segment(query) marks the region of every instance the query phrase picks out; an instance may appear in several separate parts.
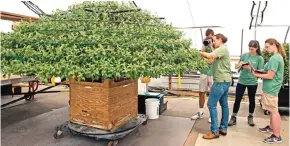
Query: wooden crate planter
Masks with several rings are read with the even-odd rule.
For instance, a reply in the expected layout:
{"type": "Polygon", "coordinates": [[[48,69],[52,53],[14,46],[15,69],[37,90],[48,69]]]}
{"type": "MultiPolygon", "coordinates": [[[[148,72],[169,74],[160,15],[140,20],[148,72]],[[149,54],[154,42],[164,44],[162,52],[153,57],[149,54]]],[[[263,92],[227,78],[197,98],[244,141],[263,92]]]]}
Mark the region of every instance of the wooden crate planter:
{"type": "Polygon", "coordinates": [[[124,124],[128,121],[132,119],[137,117],[138,109],[138,85],[137,81],[131,80],[127,80],[118,82],[114,82],[110,80],[106,80],[104,83],[86,82],[78,82],[74,80],[70,80],[70,121],[74,123],[111,131],[120,126],[124,124]]]}

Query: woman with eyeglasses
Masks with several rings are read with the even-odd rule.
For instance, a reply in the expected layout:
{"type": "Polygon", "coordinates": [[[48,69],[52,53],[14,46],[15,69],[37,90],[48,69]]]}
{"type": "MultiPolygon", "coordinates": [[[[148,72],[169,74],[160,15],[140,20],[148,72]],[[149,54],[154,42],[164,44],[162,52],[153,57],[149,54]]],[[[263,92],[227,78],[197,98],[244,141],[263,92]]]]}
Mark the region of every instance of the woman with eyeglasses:
{"type": "Polygon", "coordinates": [[[270,38],[265,41],[265,49],[268,53],[272,54],[265,66],[264,68],[266,72],[265,74],[262,74],[252,71],[253,75],[258,78],[262,78],[263,80],[263,86],[262,90],[263,92],[261,101],[262,107],[264,110],[268,110],[270,113],[270,124],[263,128],[258,129],[261,132],[266,132],[273,133],[272,135],[265,139],[264,140],[265,143],[281,143],[282,139],[280,135],[280,127],[281,119],[280,115],[278,111],[278,94],[281,88],[283,83],[284,67],[284,61],[287,59],[285,51],[283,47],[276,39],[270,38]]]}
{"type": "Polygon", "coordinates": [[[264,60],[262,56],[261,57],[261,52],[259,42],[255,40],[251,40],[249,43],[249,52],[243,54],[240,59],[240,62],[236,68],[240,70],[240,74],[238,83],[236,89],[235,101],[231,118],[228,124],[228,126],[232,126],[237,124],[237,116],[240,106],[241,101],[245,91],[247,88],[249,100],[249,107],[248,124],[251,126],[255,126],[254,119],[253,121],[253,116],[255,108],[255,97],[258,85],[257,78],[251,73],[251,69],[250,65],[242,65],[245,64],[250,63],[254,68],[259,70],[264,68],[264,60]]]}

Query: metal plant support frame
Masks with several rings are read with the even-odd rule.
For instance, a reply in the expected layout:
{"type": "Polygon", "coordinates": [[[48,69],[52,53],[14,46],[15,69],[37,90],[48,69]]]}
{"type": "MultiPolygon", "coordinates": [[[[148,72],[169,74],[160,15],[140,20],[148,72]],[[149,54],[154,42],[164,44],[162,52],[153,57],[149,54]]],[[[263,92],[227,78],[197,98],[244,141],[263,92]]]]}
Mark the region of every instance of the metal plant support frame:
{"type": "Polygon", "coordinates": [[[256,32],[257,34],[256,28],[259,27],[287,27],[287,30],[284,38],[284,42],[285,44],[288,36],[288,35],[290,27],[290,25],[261,25],[263,21],[264,17],[264,13],[268,5],[268,1],[265,1],[265,6],[263,10],[261,12],[261,16],[259,16],[259,13],[261,2],[260,0],[259,2],[257,14],[256,16],[253,15],[253,11],[256,4],[253,0],[253,3],[251,11],[251,19],[249,29],[250,29],[250,31],[253,26],[255,30],[254,35],[255,35],[254,37],[256,40],[256,32]],[[257,24],[258,18],[261,17],[261,20],[260,24],[257,24]],[[256,21],[254,25],[252,23],[254,18],[256,18],[256,21]]]}
{"type": "Polygon", "coordinates": [[[253,11],[256,4],[254,0],[253,3],[251,10],[251,14],[250,12],[251,19],[249,28],[251,31],[252,26],[254,26],[254,38],[256,41],[256,29],[258,25],[257,22],[258,24],[258,18],[261,17],[261,20],[260,25],[262,24],[264,16],[264,13],[267,7],[268,3],[268,1],[265,1],[265,6],[261,12],[261,16],[259,16],[260,9],[261,5],[261,1],[259,1],[257,14],[255,15],[253,15],[253,11]],[[256,19],[255,22],[255,23],[256,24],[252,25],[254,19],[256,19]]]}
{"type": "Polygon", "coordinates": [[[41,9],[36,5],[32,2],[30,1],[21,1],[24,5],[40,17],[43,16],[51,16],[42,11],[42,9],[41,9]]]}

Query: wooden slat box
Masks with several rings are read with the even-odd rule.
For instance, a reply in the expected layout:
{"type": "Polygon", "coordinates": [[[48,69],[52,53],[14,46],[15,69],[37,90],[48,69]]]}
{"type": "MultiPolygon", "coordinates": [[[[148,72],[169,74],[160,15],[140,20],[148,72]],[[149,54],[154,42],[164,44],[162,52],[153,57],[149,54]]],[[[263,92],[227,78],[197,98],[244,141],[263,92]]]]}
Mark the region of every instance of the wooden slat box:
{"type": "Polygon", "coordinates": [[[137,117],[138,109],[138,85],[137,81],[133,80],[127,80],[118,82],[114,82],[110,80],[106,80],[102,83],[88,82],[78,82],[74,80],[70,80],[70,120],[71,122],[101,129],[111,131],[120,126],[124,124],[130,120],[137,117]]]}

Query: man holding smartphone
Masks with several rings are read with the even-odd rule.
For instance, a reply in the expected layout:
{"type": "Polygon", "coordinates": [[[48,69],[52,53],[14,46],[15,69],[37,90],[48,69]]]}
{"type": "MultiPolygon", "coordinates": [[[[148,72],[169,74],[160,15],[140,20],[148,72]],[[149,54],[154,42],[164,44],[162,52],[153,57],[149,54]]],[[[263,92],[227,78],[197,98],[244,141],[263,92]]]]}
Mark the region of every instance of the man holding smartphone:
{"type": "MultiPolygon", "coordinates": [[[[212,62],[212,59],[208,59],[210,60],[207,60],[208,64],[208,67],[200,71],[200,75],[199,90],[199,112],[195,115],[190,118],[193,120],[202,119],[203,117],[204,112],[203,109],[205,101],[205,96],[206,92],[208,92],[211,87],[213,83],[212,72],[211,66],[212,62]]],[[[205,52],[210,53],[214,50],[213,46],[213,42],[212,39],[214,35],[214,31],[211,29],[207,29],[206,32],[206,37],[203,41],[203,45],[202,52],[205,52]]],[[[211,121],[210,117],[208,120],[209,124],[211,121]]]]}

